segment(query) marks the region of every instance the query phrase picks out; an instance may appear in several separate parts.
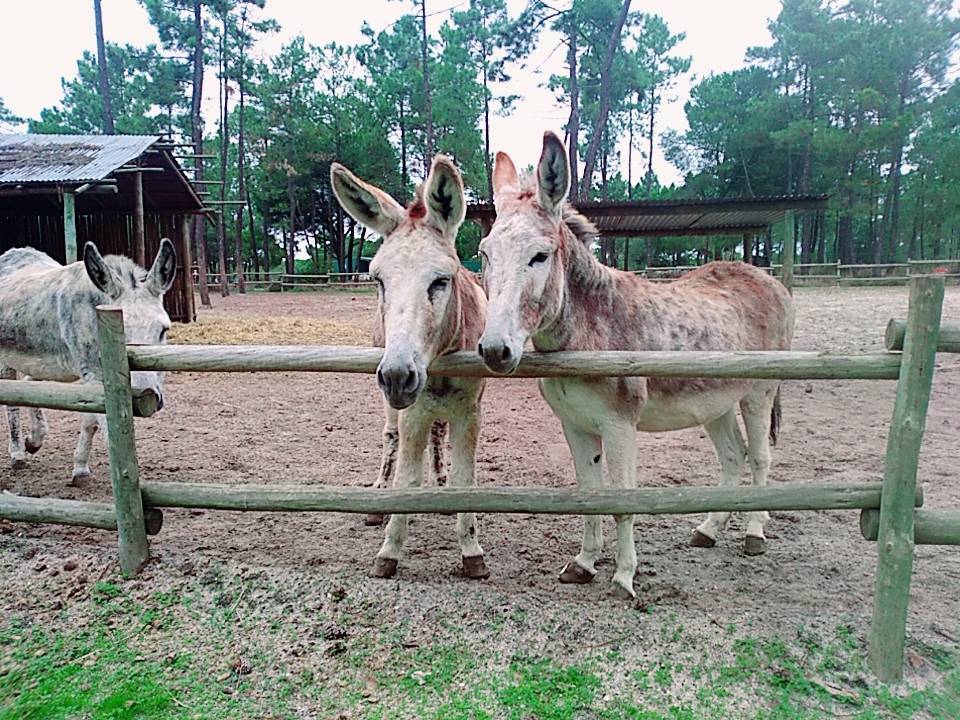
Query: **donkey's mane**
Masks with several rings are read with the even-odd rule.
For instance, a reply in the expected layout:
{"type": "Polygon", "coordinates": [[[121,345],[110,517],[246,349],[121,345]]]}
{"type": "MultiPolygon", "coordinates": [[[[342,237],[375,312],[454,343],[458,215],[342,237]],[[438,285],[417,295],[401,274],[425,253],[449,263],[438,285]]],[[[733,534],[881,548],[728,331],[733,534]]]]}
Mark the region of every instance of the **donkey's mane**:
{"type": "MultiPolygon", "coordinates": [[[[587,245],[593,242],[599,235],[599,231],[593,223],[569,203],[565,201],[562,211],[562,218],[565,224],[578,240],[587,245]]],[[[521,180],[521,188],[520,193],[521,197],[537,197],[538,188],[536,174],[532,172],[525,172],[521,180]]]]}
{"type": "Polygon", "coordinates": [[[116,275],[119,280],[127,287],[135,289],[147,281],[148,272],[139,266],[131,259],[125,256],[113,255],[107,255],[103,257],[105,263],[116,275]]]}

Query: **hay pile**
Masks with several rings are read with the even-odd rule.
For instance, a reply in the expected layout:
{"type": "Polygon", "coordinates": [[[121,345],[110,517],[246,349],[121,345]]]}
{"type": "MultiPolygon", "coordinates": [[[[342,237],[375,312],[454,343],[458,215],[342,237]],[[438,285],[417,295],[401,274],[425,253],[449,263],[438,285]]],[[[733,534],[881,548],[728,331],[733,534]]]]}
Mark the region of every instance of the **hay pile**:
{"type": "Polygon", "coordinates": [[[302,317],[248,317],[239,318],[206,318],[191,324],[174,324],[169,333],[169,342],[176,344],[237,344],[270,345],[316,344],[329,345],[358,345],[365,346],[371,344],[371,328],[357,324],[302,317]]]}

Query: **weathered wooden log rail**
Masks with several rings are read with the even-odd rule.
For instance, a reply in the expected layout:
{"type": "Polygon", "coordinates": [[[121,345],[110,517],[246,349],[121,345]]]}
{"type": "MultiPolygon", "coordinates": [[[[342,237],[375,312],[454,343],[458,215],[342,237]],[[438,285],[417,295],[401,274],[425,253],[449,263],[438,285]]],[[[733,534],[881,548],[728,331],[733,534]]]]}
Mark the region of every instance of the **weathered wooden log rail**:
{"type": "MultiPolygon", "coordinates": [[[[782,351],[703,352],[667,351],[643,352],[620,351],[525,353],[517,369],[510,377],[605,377],[638,376],[774,379],[838,379],[859,380],[898,379],[902,357],[897,352],[856,355],[835,355],[827,353],[782,351]]],[[[284,371],[374,373],[383,353],[378,348],[339,346],[247,346],[179,345],[175,346],[128,346],[129,365],[135,370],[214,372],[284,371]]],[[[460,352],[441,357],[430,366],[429,373],[434,375],[466,377],[498,377],[487,369],[476,353],[460,352]]]]}
{"type": "MultiPolygon", "coordinates": [[[[150,507],[171,507],[250,511],[298,511],[393,514],[470,512],[599,515],[636,514],[686,514],[712,511],[876,509],[880,507],[882,483],[835,484],[800,484],[778,487],[727,487],[645,488],[585,491],[556,489],[508,488],[379,489],[323,486],[235,485],[143,482],[141,486],[144,504],[150,507]]],[[[923,491],[918,488],[913,502],[919,507],[923,501],[923,491]]]]}
{"type": "MultiPolygon", "coordinates": [[[[474,512],[582,514],[648,514],[717,511],[861,509],[861,533],[877,542],[878,564],[869,650],[871,667],[883,681],[895,680],[901,675],[914,544],[919,543],[960,544],[960,512],[916,510],[923,498],[916,474],[937,351],[958,352],[960,333],[955,325],[939,326],[945,282],[941,276],[912,277],[907,321],[892,321],[885,336],[888,352],[858,355],[800,352],[616,352],[525,354],[514,377],[598,377],[645,376],[778,379],[898,380],[895,408],[889,432],[883,482],[838,485],[802,484],[769,487],[653,488],[591,491],[521,488],[380,490],[309,485],[275,486],[140,482],[134,435],[133,415],[152,415],[157,399],[131,392],[130,370],[213,372],[289,371],[374,373],[382,353],[375,348],[295,346],[124,346],[123,318],[118,309],[98,309],[104,387],[0,381],[0,403],[107,413],[114,505],[52,499],[28,499],[0,494],[0,517],[33,522],[50,522],[118,529],[121,571],[129,577],[137,573],[150,555],[146,536],[160,529],[162,506],[231,510],[375,513],[474,512]]],[[[473,352],[449,354],[429,367],[431,375],[493,377],[473,352]]]]}

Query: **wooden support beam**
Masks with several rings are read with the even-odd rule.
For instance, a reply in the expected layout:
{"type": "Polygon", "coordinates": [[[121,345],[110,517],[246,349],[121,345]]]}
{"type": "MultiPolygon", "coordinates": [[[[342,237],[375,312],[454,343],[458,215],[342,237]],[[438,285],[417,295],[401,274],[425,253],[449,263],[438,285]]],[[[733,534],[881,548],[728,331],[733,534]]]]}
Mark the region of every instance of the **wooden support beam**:
{"type": "MultiPolygon", "coordinates": [[[[561,489],[506,488],[378,489],[313,485],[233,485],[157,482],[144,482],[141,486],[144,503],[152,507],[178,507],[226,510],[343,512],[350,513],[438,513],[471,512],[560,514],[682,514],[718,511],[858,509],[880,507],[881,483],[831,484],[795,484],[780,486],[649,488],[586,491],[561,489]]],[[[918,490],[913,502],[922,504],[922,493],[918,490]]]]}
{"type": "MultiPolygon", "coordinates": [[[[2,380],[0,384],[0,405],[19,407],[36,407],[98,414],[105,412],[105,400],[103,386],[91,383],[67,383],[44,381],[2,380]]],[[[132,395],[134,415],[138,417],[148,417],[156,412],[158,403],[157,395],[150,390],[134,391],[132,395]]]]}
{"type": "MultiPolygon", "coordinates": [[[[914,510],[914,544],[960,545],[960,511],[930,510],[914,510]]],[[[861,511],[860,522],[861,533],[866,540],[875,541],[879,535],[880,511],[876,509],[865,509],[861,511]]]]}
{"type": "Polygon", "coordinates": [[[133,419],[130,374],[127,358],[122,310],[118,307],[99,306],[97,310],[100,356],[106,400],[106,410],[111,479],[117,520],[120,563],[122,573],[128,578],[136,575],[149,558],[149,547],[144,527],[144,515],[140,491],[139,474],[133,419]]]}
{"type": "Polygon", "coordinates": [[[179,282],[186,305],[186,310],[190,323],[196,319],[195,301],[191,271],[193,264],[191,249],[192,225],[192,218],[188,215],[184,215],[181,220],[178,248],[179,272],[179,282]]]}
{"type": "MultiPolygon", "coordinates": [[[[48,523],[113,530],[117,529],[115,508],[109,504],[44,497],[38,498],[18,496],[7,493],[0,493],[0,518],[17,522],[48,523]]],[[[146,535],[155,535],[160,531],[163,521],[162,511],[157,508],[148,508],[144,511],[146,535]]]]}
{"type": "Polygon", "coordinates": [[[792,295],[794,283],[794,270],[795,240],[794,229],[795,231],[794,215],[793,211],[788,211],[784,218],[784,232],[783,247],[781,255],[782,269],[781,279],[783,283],[792,295]]]}
{"type": "MultiPolygon", "coordinates": [[[[804,351],[742,351],[720,352],[684,351],[610,351],[582,352],[564,351],[548,353],[525,352],[518,368],[510,377],[555,377],[572,376],[595,377],[638,376],[779,379],[897,379],[900,367],[900,356],[894,352],[846,356],[804,351]]],[[[367,347],[327,346],[155,345],[127,347],[131,367],[136,370],[244,372],[251,371],[296,371],[374,373],[382,356],[382,349],[367,347]]],[[[475,352],[459,352],[440,357],[428,368],[431,375],[461,377],[498,377],[489,371],[475,352]]]]}
{"type": "Polygon", "coordinates": [[[138,266],[146,267],[145,237],[145,227],[143,193],[142,174],[138,172],[133,174],[134,182],[134,222],[133,245],[133,257],[138,266]]]}
{"type": "MultiPolygon", "coordinates": [[[[938,337],[937,352],[952,353],[960,353],[960,325],[950,324],[941,324],[938,337]]],[[[903,349],[906,327],[906,320],[891,319],[886,327],[884,340],[887,350],[898,351],[903,349]]]]}
{"type": "Polygon", "coordinates": [[[76,226],[75,195],[71,192],[63,192],[63,210],[64,244],[65,264],[72,264],[78,260],[78,255],[76,226]]]}
{"type": "Polygon", "coordinates": [[[878,563],[868,658],[874,672],[883,683],[901,678],[914,549],[914,526],[913,499],[915,494],[917,469],[934,371],[944,287],[943,279],[926,276],[910,280],[910,296],[903,356],[893,416],[888,436],[881,509],[878,534],[878,563]]]}

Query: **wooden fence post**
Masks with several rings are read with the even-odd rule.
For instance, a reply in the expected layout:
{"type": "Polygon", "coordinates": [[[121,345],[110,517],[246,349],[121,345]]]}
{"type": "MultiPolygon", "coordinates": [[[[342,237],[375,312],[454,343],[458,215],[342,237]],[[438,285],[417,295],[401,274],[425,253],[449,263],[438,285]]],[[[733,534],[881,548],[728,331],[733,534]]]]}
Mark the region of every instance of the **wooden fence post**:
{"type": "Polygon", "coordinates": [[[97,310],[101,364],[102,368],[108,435],[110,470],[117,521],[120,565],[124,577],[135,576],[149,558],[149,548],[145,530],[133,418],[132,394],[122,310],[116,307],[99,306],[97,310]]]}
{"type": "Polygon", "coordinates": [[[875,674],[884,683],[901,678],[914,548],[914,502],[918,461],[934,371],[944,287],[942,278],[916,277],[911,280],[906,334],[894,411],[888,436],[878,535],[878,561],[873,616],[869,641],[869,662],[875,674]]]}
{"type": "Polygon", "coordinates": [[[781,280],[791,294],[793,290],[794,274],[795,237],[794,232],[794,211],[786,211],[784,219],[784,235],[781,255],[782,273],[781,280]]]}

